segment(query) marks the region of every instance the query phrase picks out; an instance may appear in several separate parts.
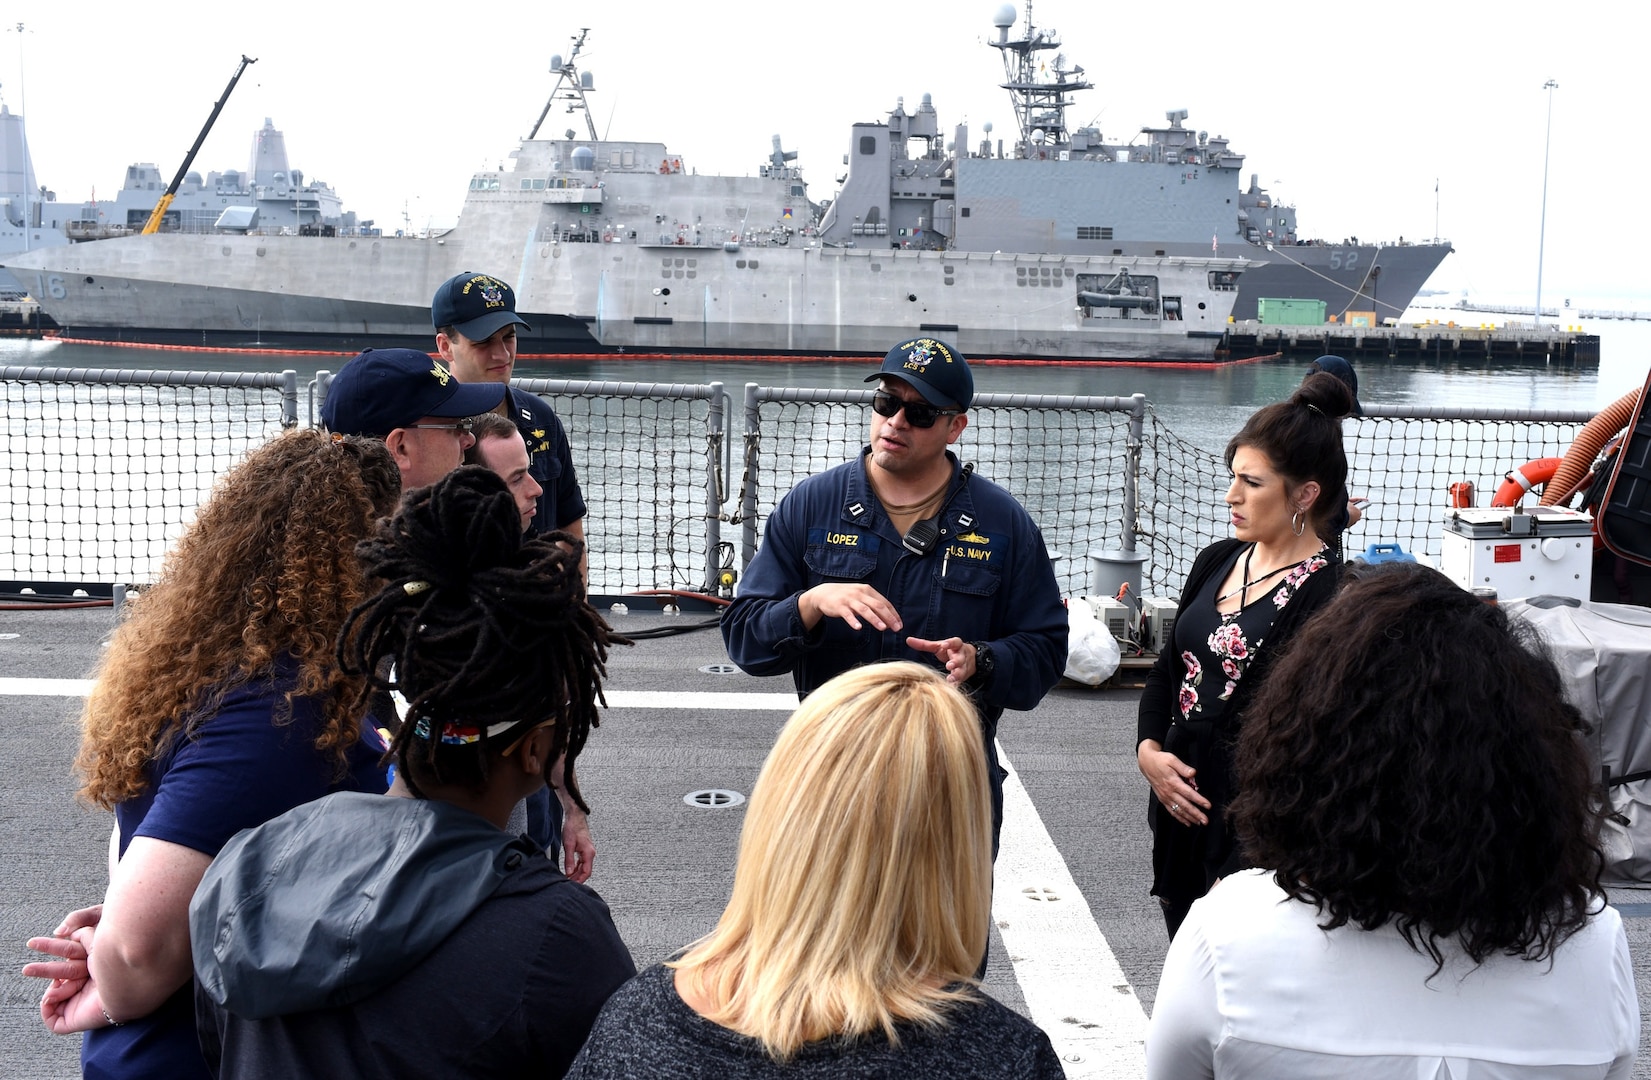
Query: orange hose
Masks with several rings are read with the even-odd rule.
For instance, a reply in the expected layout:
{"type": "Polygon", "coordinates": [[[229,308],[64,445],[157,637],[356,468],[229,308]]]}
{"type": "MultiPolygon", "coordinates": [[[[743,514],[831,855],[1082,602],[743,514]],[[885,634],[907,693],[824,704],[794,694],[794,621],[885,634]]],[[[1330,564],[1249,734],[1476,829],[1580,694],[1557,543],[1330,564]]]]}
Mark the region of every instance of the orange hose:
{"type": "Polygon", "coordinates": [[[1545,488],[1538,505],[1545,506],[1560,505],[1571,497],[1587,474],[1604,445],[1625,427],[1631,418],[1641,393],[1637,389],[1625,395],[1599,413],[1583,427],[1564,456],[1561,465],[1545,488]]]}

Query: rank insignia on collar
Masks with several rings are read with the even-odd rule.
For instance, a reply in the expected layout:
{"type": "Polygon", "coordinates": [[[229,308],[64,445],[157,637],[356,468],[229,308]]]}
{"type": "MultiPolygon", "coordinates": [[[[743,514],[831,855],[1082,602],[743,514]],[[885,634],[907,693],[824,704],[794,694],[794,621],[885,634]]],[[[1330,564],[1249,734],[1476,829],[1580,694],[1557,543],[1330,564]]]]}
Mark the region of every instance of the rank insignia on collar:
{"type": "Polygon", "coordinates": [[[972,527],[975,519],[969,513],[960,513],[957,519],[957,523],[960,528],[966,529],[972,527]]]}
{"type": "Polygon", "coordinates": [[[857,502],[849,505],[847,509],[850,514],[855,517],[859,517],[865,513],[865,508],[863,504],[857,502]]]}

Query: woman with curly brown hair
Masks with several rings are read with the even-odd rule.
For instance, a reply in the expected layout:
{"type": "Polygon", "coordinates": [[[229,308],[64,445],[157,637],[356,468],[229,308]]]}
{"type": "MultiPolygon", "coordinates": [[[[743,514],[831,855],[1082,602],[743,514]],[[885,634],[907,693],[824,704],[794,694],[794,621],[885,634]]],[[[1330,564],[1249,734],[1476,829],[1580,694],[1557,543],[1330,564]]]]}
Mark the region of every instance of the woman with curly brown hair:
{"type": "Polygon", "coordinates": [[[1233,477],[1226,496],[1234,537],[1211,545],[1195,558],[1179,601],[1172,647],[1164,648],[1149,673],[1138,710],[1137,765],[1151,787],[1147,817],[1153,832],[1153,895],[1159,899],[1171,939],[1192,903],[1222,877],[1246,866],[1225,812],[1234,792],[1231,757],[1244,712],[1275,657],[1299,625],[1333,596],[1340,564],[1337,554],[1347,469],[1340,422],[1354,404],[1350,390],[1332,374],[1311,373],[1288,401],[1258,409],[1228,444],[1225,458],[1233,477]]]}
{"type": "Polygon", "coordinates": [[[304,430],[282,434],[251,453],[224,477],[109,644],[83,714],[78,766],[82,800],[116,812],[110,883],[103,904],[71,913],[51,937],[31,939],[29,946],[57,958],[28,965],[23,973],[53,979],[41,1003],[42,1018],[55,1033],[86,1032],[81,1061],[87,1077],[207,1077],[194,1032],[187,906],[211,858],[233,834],[337,788],[383,791],[382,742],[357,707],[363,680],[341,674],[333,651],[340,628],[366,588],[355,550],[375,519],[393,510],[401,485],[395,463],[381,442],[304,430]]]}
{"type": "Polygon", "coordinates": [[[1236,758],[1241,792],[1230,811],[1257,869],[1235,874],[1195,905],[1168,953],[1147,1040],[1148,1076],[1368,1080],[1398,1076],[1516,1080],[1629,1077],[1639,1039],[1638,1001],[1622,921],[1601,894],[1598,797],[1577,711],[1564,700],[1560,675],[1529,629],[1424,566],[1392,564],[1355,571],[1336,599],[1299,632],[1249,709],[1236,758]]]}

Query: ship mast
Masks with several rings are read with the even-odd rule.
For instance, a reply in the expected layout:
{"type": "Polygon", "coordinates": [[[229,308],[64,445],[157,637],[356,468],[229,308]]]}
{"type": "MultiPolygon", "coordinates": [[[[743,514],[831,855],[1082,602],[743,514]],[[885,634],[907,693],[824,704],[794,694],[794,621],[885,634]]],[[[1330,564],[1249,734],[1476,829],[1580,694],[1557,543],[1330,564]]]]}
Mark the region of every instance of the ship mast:
{"type": "Polygon", "coordinates": [[[552,106],[560,99],[567,102],[567,113],[583,112],[591,142],[601,141],[594,128],[594,123],[586,95],[594,90],[593,78],[589,72],[580,72],[575,63],[588,33],[588,28],[582,28],[573,40],[571,50],[565,62],[560,55],[552,55],[549,69],[559,76],[539,117],[527,139],[535,139],[552,106]]]}
{"type": "Polygon", "coordinates": [[[1073,102],[1067,95],[1073,91],[1089,89],[1094,85],[1083,79],[1084,70],[1080,65],[1067,70],[1064,55],[1057,53],[1052,65],[1040,59],[1038,53],[1061,48],[1058,32],[1033,27],[1031,1],[1026,1],[1025,29],[1020,39],[1008,40],[1008,31],[1017,18],[1012,4],[1004,4],[993,17],[999,39],[987,43],[1001,52],[1007,80],[1002,86],[1009,91],[1020,130],[1020,147],[1024,156],[1035,156],[1040,149],[1058,148],[1070,142],[1064,112],[1073,102]]]}

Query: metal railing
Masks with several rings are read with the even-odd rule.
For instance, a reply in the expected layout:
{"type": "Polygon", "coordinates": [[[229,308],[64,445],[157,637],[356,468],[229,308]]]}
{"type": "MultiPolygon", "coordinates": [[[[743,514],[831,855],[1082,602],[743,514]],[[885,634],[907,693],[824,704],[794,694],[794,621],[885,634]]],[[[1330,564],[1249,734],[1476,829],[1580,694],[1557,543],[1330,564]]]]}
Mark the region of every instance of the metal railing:
{"type": "Polygon", "coordinates": [[[4,440],[0,444],[0,579],[57,583],[146,582],[158,574],[162,558],[220,475],[252,448],[299,421],[297,373],[209,373],[7,366],[0,369],[0,391],[4,396],[4,440]]]}
{"type": "MultiPolygon", "coordinates": [[[[296,373],[234,374],[0,367],[6,434],[0,445],[0,580],[45,585],[148,582],[218,476],[250,449],[306,416],[312,425],[331,376],[319,372],[301,414],[296,373]]],[[[853,459],[865,445],[870,391],[746,386],[739,483],[731,485],[730,401],[721,384],[664,384],[525,379],[513,385],[549,400],[565,424],[587,506],[592,592],[723,591],[760,544],[761,524],[780,497],[805,476],[853,459]],[[724,524],[741,528],[738,542],[724,538],[724,524]]],[[[1145,398],[986,394],[976,398],[955,452],[1024,503],[1042,529],[1065,594],[1090,592],[1099,569],[1137,570],[1143,593],[1175,596],[1198,550],[1229,532],[1224,496],[1229,480],[1221,449],[1183,440],[1145,398]]],[[[1449,484],[1470,481],[1484,506],[1506,471],[1534,458],[1563,454],[1591,411],[1386,407],[1345,422],[1352,492],[1375,500],[1346,542],[1350,555],[1372,542],[1396,542],[1422,558],[1437,558],[1449,484]]]]}

